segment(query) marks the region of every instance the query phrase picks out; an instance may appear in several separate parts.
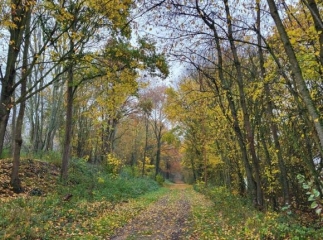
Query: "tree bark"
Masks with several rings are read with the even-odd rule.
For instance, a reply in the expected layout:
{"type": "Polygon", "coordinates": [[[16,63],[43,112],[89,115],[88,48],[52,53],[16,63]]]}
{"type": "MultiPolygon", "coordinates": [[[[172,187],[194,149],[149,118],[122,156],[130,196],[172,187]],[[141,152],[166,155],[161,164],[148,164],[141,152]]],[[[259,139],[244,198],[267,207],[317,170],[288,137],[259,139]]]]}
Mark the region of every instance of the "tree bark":
{"type": "Polygon", "coordinates": [[[68,166],[70,157],[71,145],[72,134],[73,124],[73,80],[74,76],[73,72],[73,68],[72,64],[69,68],[67,75],[68,79],[67,84],[67,90],[66,103],[67,101],[66,110],[66,116],[65,131],[64,146],[62,159],[61,176],[61,180],[66,181],[68,177],[68,166]]]}
{"type": "MultiPolygon", "coordinates": [[[[21,181],[19,177],[20,155],[21,148],[23,140],[22,139],[22,129],[25,111],[26,101],[22,101],[20,105],[19,111],[16,124],[14,137],[15,137],[13,152],[13,164],[11,176],[11,180],[10,182],[14,192],[19,193],[23,191],[21,184],[21,181]]],[[[21,87],[21,96],[24,96],[26,94],[27,86],[27,76],[26,71],[27,73],[28,59],[28,54],[30,43],[30,31],[31,11],[31,7],[26,14],[25,42],[23,56],[22,74],[21,87]]]]}

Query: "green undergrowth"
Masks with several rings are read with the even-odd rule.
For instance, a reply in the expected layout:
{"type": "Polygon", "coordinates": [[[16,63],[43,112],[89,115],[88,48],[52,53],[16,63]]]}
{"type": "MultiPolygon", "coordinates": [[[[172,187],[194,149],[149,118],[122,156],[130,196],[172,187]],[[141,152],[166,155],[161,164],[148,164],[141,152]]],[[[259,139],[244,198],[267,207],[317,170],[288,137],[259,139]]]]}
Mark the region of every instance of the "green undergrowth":
{"type": "Polygon", "coordinates": [[[127,174],[121,173],[120,175],[112,174],[107,174],[104,168],[99,167],[101,166],[90,165],[83,161],[71,162],[69,181],[64,185],[59,185],[59,192],[63,193],[64,195],[71,194],[79,199],[85,199],[88,201],[98,201],[105,200],[113,202],[118,202],[137,197],[148,192],[157,190],[159,187],[158,183],[149,178],[138,178],[127,174]]]}
{"type": "Polygon", "coordinates": [[[258,211],[245,199],[230,193],[224,188],[219,187],[206,189],[195,185],[195,189],[208,197],[214,203],[211,207],[204,204],[196,205],[193,209],[193,213],[195,220],[195,229],[203,239],[296,239],[322,239],[323,233],[323,229],[318,226],[313,226],[307,227],[300,224],[294,216],[282,213],[272,212],[266,212],[266,213],[258,211]]]}
{"type": "Polygon", "coordinates": [[[13,199],[0,200],[0,239],[105,239],[109,236],[113,235],[114,230],[122,225],[132,218],[148,205],[156,200],[168,190],[161,187],[154,181],[149,179],[130,177],[132,176],[123,177],[104,173],[99,167],[89,165],[83,161],[78,160],[71,163],[69,176],[69,180],[64,184],[58,181],[51,191],[40,196],[26,196],[13,199]]]}

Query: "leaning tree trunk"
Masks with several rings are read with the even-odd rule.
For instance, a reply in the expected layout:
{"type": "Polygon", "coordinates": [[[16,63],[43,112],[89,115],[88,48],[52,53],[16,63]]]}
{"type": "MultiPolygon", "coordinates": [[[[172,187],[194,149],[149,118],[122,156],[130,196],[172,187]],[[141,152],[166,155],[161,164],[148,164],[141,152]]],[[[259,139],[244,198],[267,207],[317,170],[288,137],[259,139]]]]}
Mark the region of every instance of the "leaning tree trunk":
{"type": "Polygon", "coordinates": [[[313,122],[316,131],[320,141],[320,148],[323,149],[323,127],[322,120],[317,110],[311,97],[302,74],[302,72],[289,38],[285,28],[279,15],[277,7],[274,0],[267,0],[270,10],[271,15],[275,23],[278,32],[283,43],[284,48],[290,63],[290,67],[296,83],[299,92],[301,96],[309,114],[311,119],[313,122]]]}
{"type": "MultiPolygon", "coordinates": [[[[322,67],[323,65],[323,23],[322,19],[320,15],[320,11],[315,0],[303,0],[302,2],[305,4],[310,11],[314,24],[316,31],[318,35],[319,41],[319,61],[322,67]]],[[[319,71],[322,72],[322,70],[319,71]]]]}

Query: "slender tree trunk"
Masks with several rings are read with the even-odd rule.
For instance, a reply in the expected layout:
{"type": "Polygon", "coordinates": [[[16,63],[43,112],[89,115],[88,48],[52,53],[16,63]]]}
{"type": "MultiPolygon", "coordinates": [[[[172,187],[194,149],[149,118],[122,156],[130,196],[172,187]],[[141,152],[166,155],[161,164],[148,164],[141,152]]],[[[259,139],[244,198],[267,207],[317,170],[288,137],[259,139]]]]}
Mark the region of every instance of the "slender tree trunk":
{"type": "Polygon", "coordinates": [[[205,187],[209,186],[208,185],[208,181],[207,170],[207,163],[206,148],[205,143],[203,143],[202,149],[202,153],[204,161],[204,172],[203,176],[204,174],[204,179],[205,187]]]}
{"type": "MultiPolygon", "coordinates": [[[[223,67],[222,50],[220,42],[215,23],[213,19],[209,18],[207,14],[203,13],[198,4],[198,0],[196,0],[196,8],[200,16],[206,25],[212,30],[214,39],[216,44],[217,56],[218,64],[217,62],[218,68],[218,78],[220,79],[222,87],[225,91],[226,96],[229,106],[232,118],[233,129],[237,137],[238,142],[242,156],[242,159],[246,173],[248,185],[247,188],[248,192],[255,202],[257,202],[258,196],[257,186],[254,178],[252,174],[252,169],[249,161],[246,147],[245,138],[243,134],[239,124],[239,120],[234,100],[231,92],[230,85],[226,79],[224,74],[223,67]]],[[[213,84],[216,85],[215,81],[213,84]]]]}
{"type": "Polygon", "coordinates": [[[238,161],[236,162],[237,170],[237,174],[239,181],[239,193],[242,197],[246,192],[246,188],[244,178],[239,165],[238,161]]]}
{"type": "MultiPolygon", "coordinates": [[[[71,148],[73,129],[73,107],[74,79],[73,66],[74,62],[72,59],[74,57],[75,53],[75,46],[74,39],[70,36],[69,43],[69,49],[71,54],[70,57],[71,57],[68,68],[67,73],[67,86],[66,103],[67,101],[66,108],[66,116],[65,131],[64,144],[62,160],[61,173],[61,180],[65,182],[67,181],[68,177],[68,168],[71,152],[71,148]]],[[[73,24],[72,22],[71,30],[75,32],[77,17],[76,15],[73,24]]]]}
{"type": "Polygon", "coordinates": [[[319,9],[317,5],[315,0],[302,0],[302,1],[307,7],[310,11],[314,24],[317,34],[318,32],[319,40],[319,51],[320,49],[319,56],[319,61],[321,65],[322,68],[323,64],[323,24],[319,9]]]}
{"type": "MultiPolygon", "coordinates": [[[[17,107],[15,104],[12,109],[13,109],[12,113],[12,117],[11,122],[12,123],[11,130],[11,138],[12,136],[10,150],[11,155],[12,157],[14,152],[15,136],[14,138],[15,134],[16,121],[17,113],[17,107]]],[[[15,101],[15,97],[13,93],[13,101],[15,101]]]]}
{"type": "Polygon", "coordinates": [[[146,157],[147,153],[148,141],[148,125],[149,127],[148,122],[149,124],[148,120],[148,116],[146,114],[145,116],[145,144],[144,149],[143,160],[142,173],[142,177],[144,176],[145,172],[146,157]]]}
{"type": "MultiPolygon", "coordinates": [[[[289,186],[287,174],[287,171],[283,157],[279,139],[278,134],[278,129],[277,125],[274,121],[274,116],[273,112],[274,108],[273,103],[271,99],[271,92],[268,83],[265,81],[264,86],[266,103],[267,105],[267,111],[268,119],[270,123],[271,131],[273,137],[275,149],[276,154],[280,171],[280,181],[282,186],[284,201],[285,205],[290,203],[289,186]]],[[[260,65],[261,75],[262,79],[265,80],[266,73],[264,66],[264,57],[262,47],[261,28],[260,30],[261,25],[260,16],[260,5],[257,1],[257,29],[258,49],[258,53],[260,65]]]]}
{"type": "Polygon", "coordinates": [[[117,129],[118,120],[114,117],[111,117],[113,118],[107,120],[108,123],[106,124],[108,125],[104,133],[104,139],[103,143],[104,147],[104,155],[110,154],[114,152],[114,147],[115,137],[117,129]]]}
{"type": "Polygon", "coordinates": [[[5,76],[1,79],[2,81],[0,103],[0,155],[1,157],[4,145],[5,134],[7,127],[10,111],[13,105],[12,99],[12,95],[14,91],[13,87],[16,74],[16,69],[15,69],[18,56],[20,52],[20,47],[22,43],[29,9],[31,8],[32,4],[28,5],[29,1],[24,1],[24,4],[19,0],[11,0],[11,15],[12,23],[16,26],[9,28],[9,32],[10,36],[8,50],[5,76]]]}
{"type": "Polygon", "coordinates": [[[194,160],[191,156],[190,158],[190,160],[193,176],[195,184],[197,180],[196,168],[195,170],[195,167],[194,160]]]}
{"type": "Polygon", "coordinates": [[[64,142],[64,146],[62,159],[61,176],[61,180],[66,181],[68,177],[68,166],[70,157],[71,145],[72,134],[73,124],[73,76],[74,78],[73,71],[73,66],[71,65],[69,70],[68,71],[67,91],[66,102],[67,100],[66,113],[65,134],[64,142]]]}
{"type": "Polygon", "coordinates": [[[155,173],[155,178],[156,180],[156,176],[159,174],[160,170],[160,165],[161,149],[161,130],[160,128],[160,133],[158,133],[157,144],[156,158],[155,173]]]}
{"type": "MultiPolygon", "coordinates": [[[[11,185],[14,191],[14,192],[19,193],[23,191],[21,186],[21,182],[19,176],[20,157],[20,153],[23,140],[22,139],[22,128],[25,109],[25,101],[22,101],[20,105],[19,111],[16,123],[14,138],[15,138],[13,152],[13,166],[11,176],[11,185]]],[[[22,95],[26,93],[26,81],[21,82],[21,93],[22,95]]]]}
{"type": "Polygon", "coordinates": [[[271,15],[274,21],[279,34],[281,39],[283,43],[284,48],[290,63],[291,70],[295,80],[299,92],[301,96],[316,130],[318,136],[320,140],[320,148],[323,149],[323,127],[322,120],[320,117],[312,99],[303,77],[302,72],[297,59],[294,51],[285,28],[280,17],[274,0],[267,0],[269,7],[271,15]]]}
{"type": "MultiPolygon", "coordinates": [[[[285,73],[283,69],[283,67],[280,63],[279,60],[273,51],[263,37],[262,37],[267,49],[273,58],[280,70],[282,75],[286,81],[287,86],[295,101],[295,103],[301,118],[304,118],[306,124],[309,126],[310,131],[317,133],[314,125],[314,121],[311,121],[310,116],[311,115],[306,114],[306,107],[304,106],[304,102],[302,101],[299,93],[294,89],[297,84],[296,85],[295,79],[290,79],[285,73]]],[[[321,148],[321,143],[318,134],[313,134],[312,137],[313,140],[317,146],[321,156],[323,156],[323,148],[321,148]]],[[[313,162],[313,159],[310,159],[311,162],[313,162]]],[[[307,161],[306,164],[308,164],[307,161]]],[[[318,181],[318,179],[315,180],[318,181]]],[[[308,158],[303,158],[306,159],[308,158]]],[[[316,176],[315,174],[314,177],[316,176]]]]}
{"type": "MultiPolygon", "coordinates": [[[[49,123],[45,132],[43,151],[48,151],[53,149],[53,144],[55,135],[58,128],[61,123],[62,109],[63,102],[64,98],[64,90],[64,84],[61,83],[64,81],[59,79],[53,83],[52,94],[51,92],[52,97],[52,101],[50,114],[49,119],[49,123]]],[[[55,69],[55,74],[58,75],[62,70],[63,69],[59,66],[58,65],[55,69]]]]}
{"type": "Polygon", "coordinates": [[[263,205],[263,194],[261,181],[259,160],[256,153],[255,149],[255,145],[254,134],[250,121],[250,119],[246,101],[246,97],[244,91],[243,75],[242,72],[240,60],[239,60],[233,36],[231,17],[228,0],[223,0],[225,7],[227,21],[228,33],[228,39],[230,43],[231,51],[233,55],[234,65],[236,69],[237,73],[237,79],[239,92],[240,102],[243,114],[243,121],[247,136],[247,143],[250,152],[253,165],[253,170],[255,177],[256,185],[257,199],[257,203],[261,208],[263,205]]]}
{"type": "MultiPolygon", "coordinates": [[[[26,101],[25,100],[21,102],[18,115],[15,129],[15,133],[14,135],[15,139],[13,151],[13,164],[11,176],[11,185],[15,193],[19,193],[23,191],[21,186],[21,182],[19,177],[20,155],[21,148],[23,140],[22,139],[22,129],[25,110],[26,101]]],[[[25,42],[23,56],[22,74],[21,85],[21,96],[24,96],[26,94],[27,86],[27,76],[26,71],[27,73],[28,59],[28,54],[30,43],[30,29],[31,13],[31,9],[27,13],[26,17],[27,21],[26,20],[25,37],[25,42]]]]}

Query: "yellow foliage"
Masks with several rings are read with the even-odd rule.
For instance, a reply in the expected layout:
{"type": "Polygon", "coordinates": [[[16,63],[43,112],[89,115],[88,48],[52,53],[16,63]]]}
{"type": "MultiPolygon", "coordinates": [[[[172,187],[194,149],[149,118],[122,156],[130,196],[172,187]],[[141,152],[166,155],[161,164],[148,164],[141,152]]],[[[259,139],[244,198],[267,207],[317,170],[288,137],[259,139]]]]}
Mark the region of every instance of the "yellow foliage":
{"type": "Polygon", "coordinates": [[[103,178],[102,177],[98,177],[98,183],[104,183],[105,182],[103,178]]]}
{"type": "Polygon", "coordinates": [[[108,154],[106,159],[107,163],[106,161],[108,171],[114,175],[118,175],[119,174],[121,169],[123,166],[123,165],[122,161],[114,156],[112,155],[114,154],[108,154]]]}
{"type": "MultiPolygon", "coordinates": [[[[150,164],[151,161],[149,157],[146,157],[145,160],[145,171],[144,175],[148,175],[152,173],[155,167],[153,164],[150,164]]],[[[137,162],[137,166],[140,172],[141,172],[141,171],[143,167],[143,162],[144,161],[140,160],[137,162]]]]}

